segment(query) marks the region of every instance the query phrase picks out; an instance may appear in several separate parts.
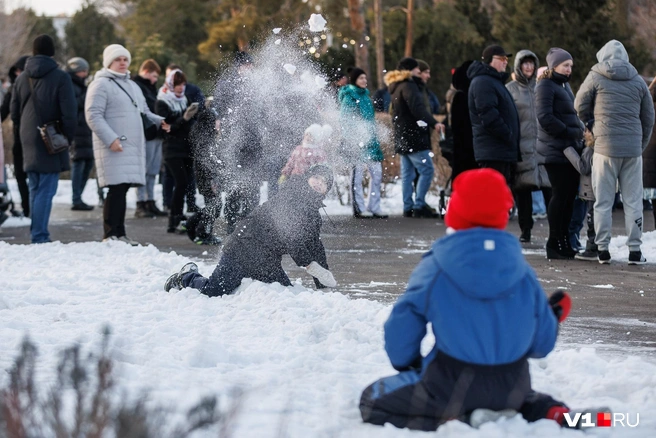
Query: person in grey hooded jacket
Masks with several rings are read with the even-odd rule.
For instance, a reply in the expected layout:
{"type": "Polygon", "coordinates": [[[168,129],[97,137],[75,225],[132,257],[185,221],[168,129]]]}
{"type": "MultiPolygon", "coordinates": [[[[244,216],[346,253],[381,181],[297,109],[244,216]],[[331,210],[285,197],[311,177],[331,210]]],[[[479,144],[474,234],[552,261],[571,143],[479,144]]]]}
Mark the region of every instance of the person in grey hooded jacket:
{"type": "Polygon", "coordinates": [[[514,66],[514,80],[505,86],[512,96],[516,106],[520,122],[520,143],[521,161],[517,163],[515,181],[512,189],[518,212],[518,220],[521,231],[520,242],[530,242],[533,223],[532,212],[532,191],[540,189],[544,195],[545,203],[549,203],[551,196],[551,190],[547,174],[544,166],[539,165],[540,160],[536,150],[536,143],[538,132],[538,123],[535,98],[535,90],[539,61],[536,55],[528,50],[521,50],[516,55],[514,66]]]}
{"type": "Polygon", "coordinates": [[[153,114],[148,107],[141,89],[131,80],[128,69],[131,59],[130,53],[122,45],[114,44],[106,47],[103,53],[103,69],[97,72],[93,81],[88,88],[85,106],[85,113],[88,124],[93,132],[93,145],[95,162],[100,187],[110,187],[103,208],[104,240],[121,240],[133,245],[138,244],[126,236],[125,227],[126,195],[129,187],[145,185],[146,158],[144,130],[141,113],[143,113],[153,122],[165,129],[169,128],[160,116],[153,114]]]}
{"type": "Polygon", "coordinates": [[[643,190],[642,173],[642,153],[649,143],[654,123],[654,106],[646,83],[630,63],[628,54],[622,43],[612,39],[597,54],[598,63],[594,65],[577,93],[575,107],[583,123],[594,120],[593,130],[595,138],[592,172],[592,185],[596,200],[594,207],[596,241],[599,251],[599,262],[603,264],[611,263],[608,248],[611,239],[612,211],[616,186],[618,182],[622,194],[629,253],[629,264],[642,264],[647,261],[641,253],[643,214],[642,194],[643,190]]]}

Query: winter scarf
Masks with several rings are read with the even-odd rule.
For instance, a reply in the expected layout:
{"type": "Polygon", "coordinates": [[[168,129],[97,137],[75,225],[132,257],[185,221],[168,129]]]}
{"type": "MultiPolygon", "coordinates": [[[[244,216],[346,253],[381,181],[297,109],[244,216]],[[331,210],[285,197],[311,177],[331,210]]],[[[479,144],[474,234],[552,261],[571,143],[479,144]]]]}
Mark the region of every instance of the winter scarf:
{"type": "Polygon", "coordinates": [[[176,69],[171,71],[167,76],[163,85],[159,90],[157,98],[167,103],[172,110],[176,112],[184,112],[188,105],[187,97],[185,95],[184,86],[182,93],[178,96],[174,91],[173,79],[175,73],[181,71],[176,69]]]}

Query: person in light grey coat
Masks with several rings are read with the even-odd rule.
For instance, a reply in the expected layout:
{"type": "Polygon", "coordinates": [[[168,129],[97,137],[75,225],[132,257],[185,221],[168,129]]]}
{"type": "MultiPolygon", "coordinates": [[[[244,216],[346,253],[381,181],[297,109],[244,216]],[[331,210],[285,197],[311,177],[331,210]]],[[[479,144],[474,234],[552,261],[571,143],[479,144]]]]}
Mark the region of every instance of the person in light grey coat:
{"type": "MultiPolygon", "coordinates": [[[[96,73],[95,77],[88,89],[85,105],[85,113],[88,124],[93,132],[94,157],[100,186],[109,188],[103,208],[104,232],[104,240],[122,240],[131,244],[137,244],[126,236],[125,229],[126,194],[130,187],[145,185],[146,164],[145,141],[141,112],[159,126],[163,119],[150,111],[140,88],[131,80],[128,69],[131,59],[130,53],[122,45],[114,44],[105,48],[103,55],[103,69],[96,73]]],[[[163,129],[168,125],[162,124],[163,129]]]]}
{"type": "Polygon", "coordinates": [[[515,180],[512,188],[518,212],[518,220],[521,231],[520,242],[530,242],[533,224],[532,211],[532,190],[542,190],[546,204],[550,201],[551,191],[547,173],[543,166],[539,165],[539,156],[536,150],[536,144],[538,132],[538,124],[535,97],[535,88],[539,63],[537,56],[530,50],[521,50],[516,55],[514,64],[513,81],[505,85],[512,96],[516,106],[520,122],[520,145],[521,161],[517,163],[515,180]]]}
{"type": "Polygon", "coordinates": [[[577,93],[575,107],[583,123],[594,120],[593,130],[595,138],[595,148],[593,157],[592,184],[596,199],[594,207],[596,239],[599,251],[599,262],[604,264],[611,263],[608,248],[611,239],[612,209],[617,181],[622,193],[629,254],[629,264],[642,264],[647,262],[641,252],[643,215],[642,194],[643,190],[642,173],[642,153],[649,143],[654,123],[654,106],[647,85],[629,61],[628,54],[622,43],[612,39],[597,54],[598,63],[594,65],[577,93]]]}

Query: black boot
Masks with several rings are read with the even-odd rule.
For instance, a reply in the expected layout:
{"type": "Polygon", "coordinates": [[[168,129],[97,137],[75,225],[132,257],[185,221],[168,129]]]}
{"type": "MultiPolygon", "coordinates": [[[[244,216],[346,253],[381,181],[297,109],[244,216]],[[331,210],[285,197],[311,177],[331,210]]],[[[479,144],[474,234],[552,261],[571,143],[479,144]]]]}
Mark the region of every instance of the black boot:
{"type": "Polygon", "coordinates": [[[146,201],[139,201],[137,202],[137,206],[134,217],[139,218],[151,218],[155,216],[147,209],[146,205],[146,201]]]}
{"type": "Polygon", "coordinates": [[[560,241],[560,245],[562,249],[562,252],[568,256],[569,258],[573,258],[578,252],[572,248],[569,238],[567,235],[561,237],[560,241]]]}
{"type": "Polygon", "coordinates": [[[563,245],[562,239],[558,239],[550,237],[547,242],[546,247],[546,255],[548,259],[553,260],[561,260],[572,259],[575,255],[568,253],[563,245]]]}
{"type": "Polygon", "coordinates": [[[168,214],[158,209],[154,200],[149,200],[151,201],[146,201],[146,207],[149,212],[152,213],[153,216],[158,217],[164,217],[168,214]]]}

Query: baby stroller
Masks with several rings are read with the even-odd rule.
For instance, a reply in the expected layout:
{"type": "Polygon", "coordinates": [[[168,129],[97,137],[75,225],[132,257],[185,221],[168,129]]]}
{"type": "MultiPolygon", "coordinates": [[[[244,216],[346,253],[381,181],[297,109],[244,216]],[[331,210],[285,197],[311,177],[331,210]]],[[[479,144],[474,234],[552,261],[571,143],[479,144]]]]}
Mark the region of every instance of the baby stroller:
{"type": "Polygon", "coordinates": [[[14,205],[9,188],[7,182],[7,175],[5,166],[3,165],[0,169],[0,226],[7,220],[9,216],[6,211],[14,212],[14,205]]]}
{"type": "MultiPolygon", "coordinates": [[[[445,136],[439,140],[439,148],[442,156],[448,163],[449,167],[453,168],[454,150],[454,144],[452,130],[450,125],[446,122],[445,127],[445,136]]],[[[445,216],[451,192],[451,186],[453,178],[451,173],[444,186],[439,192],[439,196],[438,211],[442,219],[445,216]]]]}

